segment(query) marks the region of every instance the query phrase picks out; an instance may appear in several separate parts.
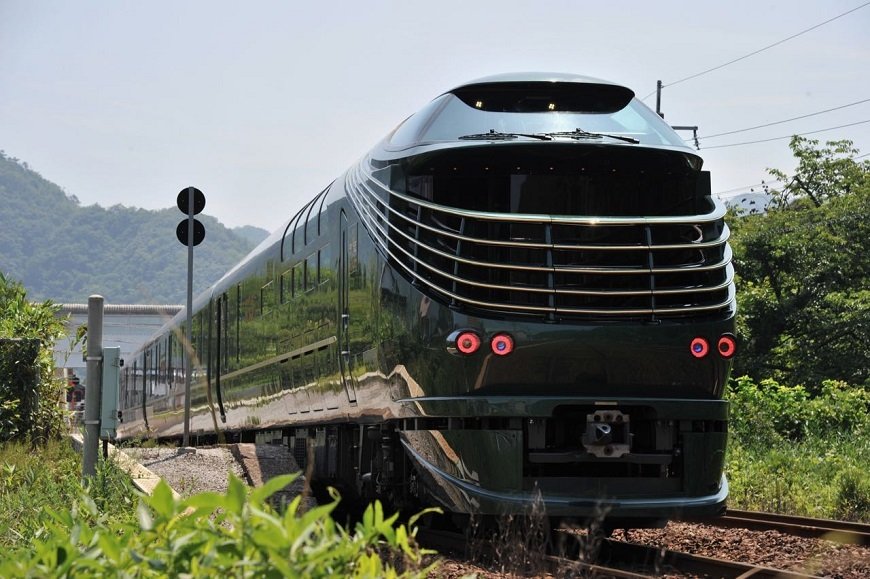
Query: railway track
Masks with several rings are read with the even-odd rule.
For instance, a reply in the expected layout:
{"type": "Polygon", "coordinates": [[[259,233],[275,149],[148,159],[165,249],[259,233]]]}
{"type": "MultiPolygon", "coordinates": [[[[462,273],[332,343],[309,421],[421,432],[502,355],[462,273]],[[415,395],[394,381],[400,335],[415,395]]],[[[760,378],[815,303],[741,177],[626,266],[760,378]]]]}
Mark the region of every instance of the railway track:
{"type": "MultiPolygon", "coordinates": [[[[580,575],[590,577],[615,577],[623,579],[636,579],[660,576],[664,573],[691,576],[702,576],[726,579],[748,578],[759,579],[810,579],[818,576],[803,573],[668,550],[610,539],[591,539],[596,548],[590,550],[588,546],[577,549],[578,545],[589,538],[585,538],[563,555],[553,555],[548,547],[546,553],[530,553],[525,563],[533,568],[512,569],[522,573],[547,573],[556,577],[580,575]]],[[[492,552],[482,552],[479,545],[475,547],[463,533],[439,530],[421,529],[416,537],[427,547],[435,549],[442,553],[451,553],[470,558],[473,550],[484,557],[492,556],[492,552]]],[[[486,545],[482,551],[493,549],[492,545],[486,545]]]]}
{"type": "Polygon", "coordinates": [[[792,535],[810,538],[819,538],[845,544],[853,544],[861,546],[870,546],[870,524],[803,517],[761,512],[728,509],[725,515],[717,518],[691,519],[686,522],[697,522],[721,527],[740,528],[757,531],[764,531],[773,530],[792,535]]]}

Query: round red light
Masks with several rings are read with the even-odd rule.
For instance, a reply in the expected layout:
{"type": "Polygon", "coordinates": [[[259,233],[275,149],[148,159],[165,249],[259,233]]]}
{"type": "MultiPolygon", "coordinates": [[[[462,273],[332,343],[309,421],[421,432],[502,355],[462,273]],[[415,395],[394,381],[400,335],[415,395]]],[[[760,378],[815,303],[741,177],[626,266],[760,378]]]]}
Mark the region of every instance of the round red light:
{"type": "Polygon", "coordinates": [[[474,353],[480,348],[481,342],[480,338],[474,332],[463,332],[458,335],[456,339],[456,349],[463,354],[469,355],[474,353]]]}
{"type": "Polygon", "coordinates": [[[700,359],[707,355],[709,351],[709,347],[708,343],[706,339],[699,337],[694,338],[690,345],[690,350],[693,356],[700,359]]]}
{"type": "Polygon", "coordinates": [[[513,339],[507,334],[498,334],[492,338],[491,345],[493,353],[500,356],[504,356],[511,353],[513,351],[514,345],[513,339]]]}
{"type": "Polygon", "coordinates": [[[722,357],[727,359],[733,357],[736,352],[736,340],[734,336],[729,334],[723,334],[720,338],[717,345],[717,349],[722,357]]]}

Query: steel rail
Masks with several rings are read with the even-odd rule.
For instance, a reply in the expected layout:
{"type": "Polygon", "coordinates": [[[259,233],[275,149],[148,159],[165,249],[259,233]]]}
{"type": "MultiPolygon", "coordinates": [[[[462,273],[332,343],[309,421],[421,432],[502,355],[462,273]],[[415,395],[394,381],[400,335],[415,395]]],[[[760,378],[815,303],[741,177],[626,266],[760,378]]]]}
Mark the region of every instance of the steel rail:
{"type": "Polygon", "coordinates": [[[725,515],[717,518],[690,519],[694,522],[698,522],[720,527],[737,528],[743,528],[756,531],[764,531],[773,530],[792,535],[810,538],[819,538],[845,544],[854,544],[864,546],[870,546],[870,524],[795,516],[763,512],[728,509],[725,515]]]}
{"type": "Polygon", "coordinates": [[[759,579],[814,579],[819,576],[779,569],[675,551],[665,550],[644,545],[623,542],[605,538],[602,545],[602,550],[599,554],[600,559],[618,560],[622,564],[637,565],[646,567],[652,566],[655,574],[659,575],[664,567],[671,568],[679,572],[728,579],[748,578],[759,579]]]}
{"type": "MultiPolygon", "coordinates": [[[[563,573],[567,570],[582,571],[593,577],[616,577],[628,579],[637,579],[660,575],[665,572],[673,571],[689,574],[727,579],[749,578],[760,579],[817,579],[814,575],[675,551],[665,550],[649,546],[602,538],[598,547],[589,552],[588,547],[581,547],[580,542],[572,546],[576,549],[581,548],[583,556],[592,560],[578,560],[580,553],[576,551],[556,555],[551,552],[552,544],[542,545],[545,551],[539,560],[554,574],[563,573]]],[[[427,547],[450,552],[471,559],[472,547],[469,538],[463,533],[443,530],[419,529],[416,538],[427,547]]],[[[480,546],[482,554],[491,555],[492,544],[483,540],[480,546]]],[[[536,569],[524,569],[525,573],[536,569]]]]}

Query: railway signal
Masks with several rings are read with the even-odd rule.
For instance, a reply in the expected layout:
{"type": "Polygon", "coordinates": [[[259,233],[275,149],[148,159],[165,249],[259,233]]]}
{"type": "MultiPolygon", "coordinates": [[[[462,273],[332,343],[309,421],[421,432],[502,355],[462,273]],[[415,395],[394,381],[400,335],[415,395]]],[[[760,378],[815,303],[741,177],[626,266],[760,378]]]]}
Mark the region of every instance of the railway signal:
{"type": "MultiPolygon", "coordinates": [[[[177,205],[180,210],[187,215],[187,219],[182,220],[177,227],[176,234],[180,242],[188,248],[187,302],[186,307],[187,316],[186,331],[186,341],[189,349],[192,342],[192,296],[193,274],[193,247],[198,245],[203,241],[205,234],[205,229],[201,222],[193,218],[205,208],[205,195],[198,189],[191,186],[181,190],[177,197],[177,205]]],[[[188,366],[185,372],[185,395],[183,441],[185,447],[189,445],[190,402],[191,380],[191,368],[192,352],[188,349],[188,366]]]]}
{"type": "Polygon", "coordinates": [[[203,224],[192,216],[201,213],[205,206],[205,197],[201,190],[194,187],[187,187],[179,192],[177,199],[177,205],[181,212],[189,216],[177,224],[176,235],[179,241],[184,245],[189,245],[188,240],[193,239],[192,246],[197,246],[203,241],[205,234],[205,229],[203,224]]]}

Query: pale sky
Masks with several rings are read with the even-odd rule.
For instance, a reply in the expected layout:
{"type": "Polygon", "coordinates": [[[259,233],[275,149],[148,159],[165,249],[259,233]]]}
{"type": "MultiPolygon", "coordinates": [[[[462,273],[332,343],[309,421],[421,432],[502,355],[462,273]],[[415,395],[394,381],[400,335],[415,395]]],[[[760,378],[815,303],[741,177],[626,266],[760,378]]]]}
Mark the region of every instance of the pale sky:
{"type": "MultiPolygon", "coordinates": [[[[256,225],[272,231],[406,117],[443,92],[466,81],[496,73],[522,71],[558,71],[599,77],[627,85],[641,98],[654,91],[658,78],[665,83],[662,109],[671,125],[699,125],[701,137],[783,120],[870,99],[870,5],[734,64],[673,86],[667,84],[746,55],[865,4],[865,0],[684,2],[667,0],[622,2],[486,0],[315,2],[0,0],[0,149],[24,161],[84,204],[123,205],[153,209],[173,206],[179,189],[194,184],[207,194],[206,212],[229,226],[256,225]]],[[[717,194],[769,180],[766,167],[793,168],[787,140],[709,150],[703,147],[778,137],[870,120],[870,101],[798,121],[701,141],[702,153],[717,194]]],[[[851,138],[864,154],[870,151],[870,122],[809,136],[823,140],[851,138]]],[[[654,109],[654,95],[644,101],[654,109]]]]}

